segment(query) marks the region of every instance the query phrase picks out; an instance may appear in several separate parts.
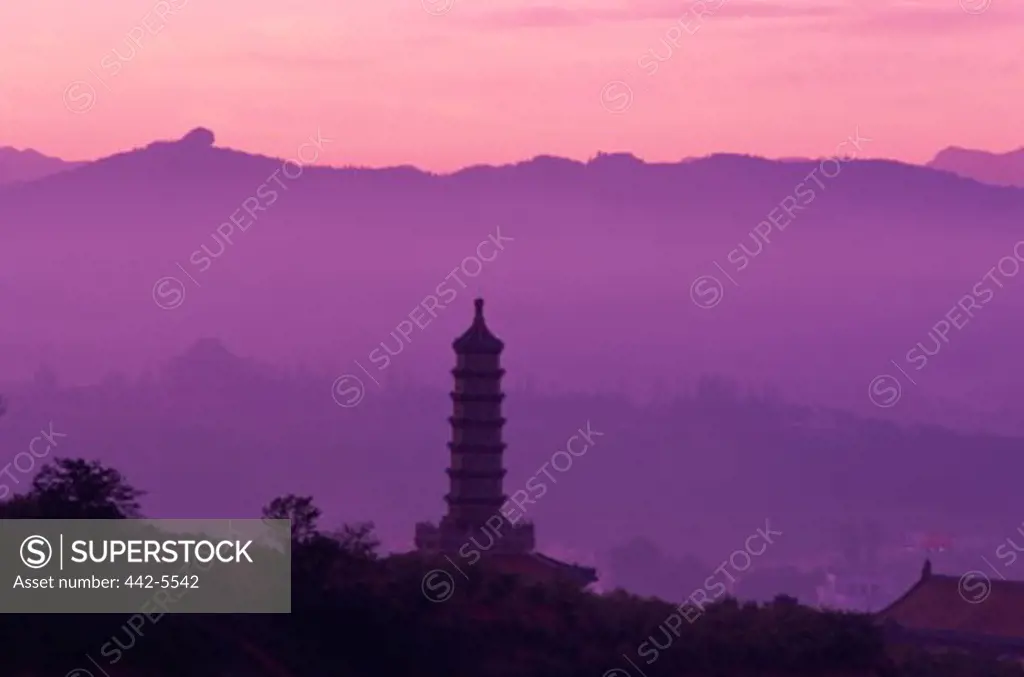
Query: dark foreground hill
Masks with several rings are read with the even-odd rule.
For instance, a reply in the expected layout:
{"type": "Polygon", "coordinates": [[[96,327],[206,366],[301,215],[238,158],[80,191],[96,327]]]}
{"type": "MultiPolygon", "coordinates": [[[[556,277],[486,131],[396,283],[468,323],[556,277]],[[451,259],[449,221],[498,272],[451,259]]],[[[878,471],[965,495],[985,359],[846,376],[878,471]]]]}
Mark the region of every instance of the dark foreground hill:
{"type": "Polygon", "coordinates": [[[267,675],[272,677],[405,675],[423,677],[528,675],[537,677],[618,675],[640,677],[629,661],[639,666],[648,677],[675,675],[827,675],[856,677],[1020,675],[1019,668],[966,658],[935,660],[918,655],[894,656],[868,616],[816,611],[781,597],[769,605],[739,604],[730,599],[708,607],[689,624],[671,603],[616,593],[602,596],[559,587],[526,586],[480,567],[446,602],[431,602],[422,593],[423,575],[439,563],[384,560],[313,595],[298,590],[310,583],[296,580],[296,603],[290,615],[238,616],[166,615],[145,623],[136,634],[121,616],[3,616],[0,626],[8,672],[35,675],[68,674],[81,666],[100,677],[91,657],[111,675],[267,675]],[[112,665],[113,646],[122,647],[112,665]]]}
{"type": "MultiPolygon", "coordinates": [[[[443,586],[427,585],[427,575],[449,570],[450,561],[407,556],[377,559],[371,530],[364,524],[330,537],[316,530],[317,511],[308,497],[287,496],[270,502],[263,516],[292,519],[292,613],[287,615],[205,616],[153,613],[128,616],[38,615],[0,617],[4,667],[8,674],[37,676],[63,674],[75,677],[265,675],[275,677],[363,676],[588,677],[683,675],[754,676],[825,675],[839,677],[976,677],[1022,674],[1018,666],[963,658],[937,660],[906,652],[896,657],[870,616],[813,610],[782,596],[765,606],[728,599],[703,607],[639,598],[621,592],[599,595],[559,584],[528,584],[488,568],[486,557],[443,586]]],[[[114,470],[80,460],[58,459],[42,468],[28,491],[0,503],[0,518],[105,518],[138,516],[140,495],[114,470]]]]}

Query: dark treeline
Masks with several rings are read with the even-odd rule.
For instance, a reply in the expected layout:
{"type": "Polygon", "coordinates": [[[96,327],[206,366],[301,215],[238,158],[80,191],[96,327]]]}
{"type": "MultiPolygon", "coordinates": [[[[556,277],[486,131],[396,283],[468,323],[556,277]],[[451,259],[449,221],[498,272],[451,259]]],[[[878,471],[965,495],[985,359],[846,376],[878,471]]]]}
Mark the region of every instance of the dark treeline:
{"type": "MultiPolygon", "coordinates": [[[[32,675],[66,674],[155,675],[271,675],[275,676],[365,675],[589,677],[630,670],[622,654],[642,665],[648,675],[826,675],[895,677],[1021,675],[1015,666],[962,657],[935,657],[889,650],[869,616],[810,609],[783,595],[763,605],[727,599],[708,607],[690,623],[671,623],[675,605],[618,591],[601,595],[556,584],[530,584],[487,568],[485,557],[445,602],[430,601],[423,593],[424,574],[445,564],[411,556],[379,556],[372,524],[354,524],[330,535],[319,530],[319,511],[310,497],[287,495],[268,502],[263,517],[292,519],[293,611],[288,615],[156,615],[133,627],[118,615],[3,615],[0,621],[4,665],[9,674],[32,675]]],[[[0,503],[0,518],[128,518],[140,516],[143,493],[113,469],[96,462],[57,458],[43,466],[27,490],[0,503]]]]}

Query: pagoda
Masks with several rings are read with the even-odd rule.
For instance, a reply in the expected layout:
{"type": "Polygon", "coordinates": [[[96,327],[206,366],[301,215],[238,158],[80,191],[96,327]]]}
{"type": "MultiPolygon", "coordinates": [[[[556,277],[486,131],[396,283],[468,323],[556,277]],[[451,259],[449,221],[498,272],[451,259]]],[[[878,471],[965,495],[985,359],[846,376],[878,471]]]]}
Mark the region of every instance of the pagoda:
{"type": "Polygon", "coordinates": [[[597,580],[595,570],[564,563],[536,552],[534,526],[520,515],[514,520],[507,517],[509,510],[503,484],[505,474],[503,428],[506,421],[502,414],[503,393],[500,385],[505,372],[499,363],[505,344],[487,328],[483,312],[484,299],[476,299],[472,325],[452,343],[456,356],[456,365],[452,372],[455,380],[452,394],[453,412],[449,420],[451,431],[448,493],[445,497],[447,511],[438,525],[422,523],[416,525],[415,544],[419,552],[462,557],[468,547],[488,559],[488,564],[508,573],[543,579],[562,578],[584,586],[597,580]]]}

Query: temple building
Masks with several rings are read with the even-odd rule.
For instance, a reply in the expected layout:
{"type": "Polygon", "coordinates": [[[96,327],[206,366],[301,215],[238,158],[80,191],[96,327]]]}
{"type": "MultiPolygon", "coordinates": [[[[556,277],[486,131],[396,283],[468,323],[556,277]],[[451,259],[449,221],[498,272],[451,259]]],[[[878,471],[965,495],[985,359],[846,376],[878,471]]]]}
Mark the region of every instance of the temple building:
{"type": "Polygon", "coordinates": [[[504,455],[502,404],[501,380],[505,372],[499,363],[504,344],[488,328],[483,317],[483,299],[475,299],[475,317],[469,329],[453,342],[457,363],[452,372],[455,381],[452,393],[453,413],[449,419],[451,431],[448,493],[445,497],[447,511],[438,524],[420,523],[416,525],[415,544],[420,553],[447,555],[458,567],[471,566],[484,557],[489,566],[503,572],[541,581],[559,579],[585,586],[597,580],[595,569],[560,562],[535,551],[534,525],[520,514],[514,516],[503,489],[504,455]]]}
{"type": "Polygon", "coordinates": [[[933,574],[930,560],[926,561],[919,581],[897,600],[877,614],[876,618],[883,627],[890,644],[914,646],[937,652],[955,651],[1017,661],[1024,659],[1024,581],[1007,580],[997,577],[993,579],[978,571],[958,576],[933,574]]]}

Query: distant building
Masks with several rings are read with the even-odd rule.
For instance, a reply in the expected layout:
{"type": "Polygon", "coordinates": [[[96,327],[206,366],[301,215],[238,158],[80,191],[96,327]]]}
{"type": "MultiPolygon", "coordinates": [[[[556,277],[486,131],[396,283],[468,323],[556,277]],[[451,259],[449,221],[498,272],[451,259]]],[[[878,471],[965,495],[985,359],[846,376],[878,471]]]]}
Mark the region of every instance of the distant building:
{"type": "Polygon", "coordinates": [[[876,612],[884,602],[893,598],[888,582],[877,577],[866,575],[849,575],[830,573],[826,575],[824,583],[817,587],[817,604],[824,608],[837,609],[861,612],[876,612]]]}
{"type": "Polygon", "coordinates": [[[931,561],[926,561],[919,581],[894,602],[876,615],[885,630],[888,640],[895,645],[912,645],[935,651],[958,651],[1020,661],[1024,656],[1024,581],[991,580],[979,572],[957,576],[937,575],[932,573],[931,561]]]}
{"type": "Polygon", "coordinates": [[[584,586],[596,581],[596,571],[591,568],[564,563],[535,551],[534,525],[520,516],[513,524],[508,498],[503,492],[503,453],[506,447],[502,435],[503,425],[501,380],[505,372],[499,365],[504,345],[486,326],[483,315],[483,299],[476,299],[474,319],[469,329],[452,343],[456,354],[455,383],[452,393],[453,415],[449,418],[451,429],[449,478],[448,509],[438,525],[423,523],[416,524],[415,543],[418,552],[447,555],[458,566],[472,565],[482,556],[492,568],[536,580],[561,579],[584,586]]]}

